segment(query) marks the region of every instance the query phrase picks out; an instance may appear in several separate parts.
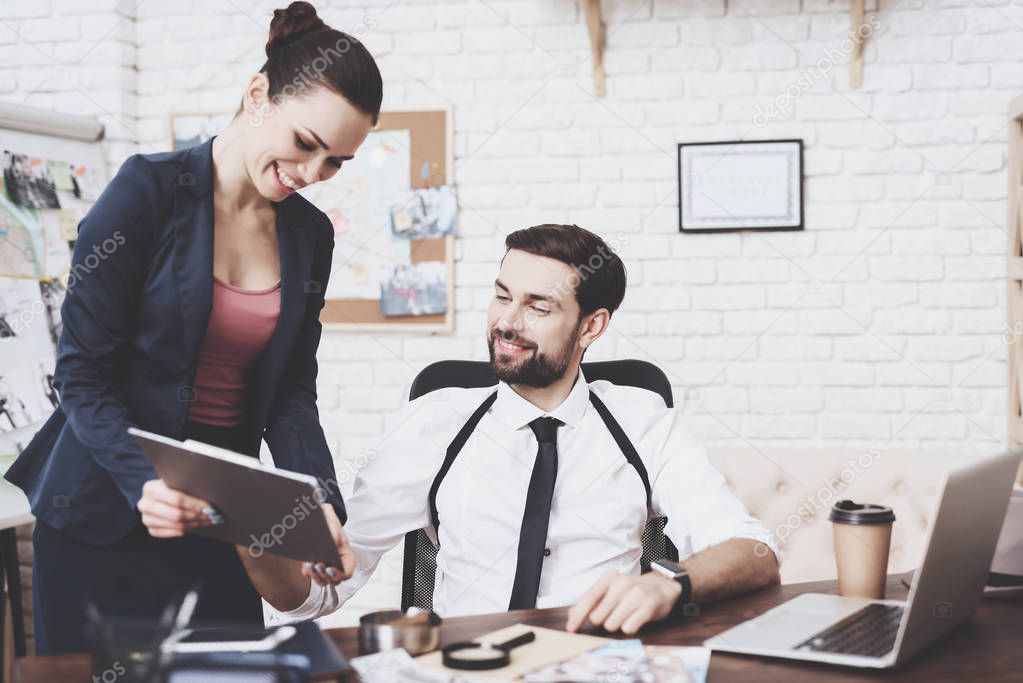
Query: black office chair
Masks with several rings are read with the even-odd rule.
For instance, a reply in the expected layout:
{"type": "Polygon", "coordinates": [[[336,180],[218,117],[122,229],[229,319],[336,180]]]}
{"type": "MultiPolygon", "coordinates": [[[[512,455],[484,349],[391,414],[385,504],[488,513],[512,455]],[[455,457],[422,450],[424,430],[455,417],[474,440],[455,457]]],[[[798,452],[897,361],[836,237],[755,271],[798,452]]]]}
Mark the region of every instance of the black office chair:
{"type": "MultiPolygon", "coordinates": [[[[406,533],[404,554],[401,608],[405,610],[412,606],[431,610],[435,579],[437,550],[424,529],[406,533]]],[[[434,363],[423,369],[412,382],[409,401],[436,390],[450,387],[479,388],[497,385],[497,381],[488,362],[447,360],[434,363]]],[[[606,380],[614,384],[643,388],[659,394],[668,408],[673,407],[673,398],[670,384],[664,373],[657,366],[645,361],[632,359],[582,363],[582,369],[587,381],[606,380]]],[[[641,562],[644,572],[648,569],[651,562],[660,559],[678,560],[678,551],[664,533],[667,517],[649,519],[642,537],[643,552],[641,562]]]]}

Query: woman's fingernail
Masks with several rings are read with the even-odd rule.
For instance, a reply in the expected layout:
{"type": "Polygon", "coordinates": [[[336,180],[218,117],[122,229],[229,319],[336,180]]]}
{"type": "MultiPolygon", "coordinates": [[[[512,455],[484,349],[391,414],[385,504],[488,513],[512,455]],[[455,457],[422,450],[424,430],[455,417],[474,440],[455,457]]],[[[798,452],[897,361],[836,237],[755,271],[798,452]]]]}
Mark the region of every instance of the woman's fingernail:
{"type": "Polygon", "coordinates": [[[331,567],[326,568],[326,572],[331,578],[335,578],[338,575],[335,569],[331,567]]]}
{"type": "Polygon", "coordinates": [[[222,514],[215,507],[211,506],[205,506],[202,510],[203,514],[209,517],[219,516],[222,514]]]}
{"type": "Polygon", "coordinates": [[[314,571],[320,574],[324,574],[324,569],[319,565],[313,565],[313,567],[314,571]]]}

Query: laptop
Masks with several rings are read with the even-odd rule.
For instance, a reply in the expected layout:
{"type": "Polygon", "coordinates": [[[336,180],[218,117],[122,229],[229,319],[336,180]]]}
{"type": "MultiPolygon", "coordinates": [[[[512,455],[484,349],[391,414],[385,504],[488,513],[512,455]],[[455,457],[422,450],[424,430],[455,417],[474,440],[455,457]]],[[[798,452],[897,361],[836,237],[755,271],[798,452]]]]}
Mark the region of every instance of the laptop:
{"type": "Polygon", "coordinates": [[[803,594],[703,642],[710,650],[881,669],[899,665],[973,615],[982,595],[1023,450],[1016,450],[995,457],[983,458],[944,475],[936,507],[928,525],[923,563],[916,572],[906,601],[878,600],[811,593],[803,594]]]}

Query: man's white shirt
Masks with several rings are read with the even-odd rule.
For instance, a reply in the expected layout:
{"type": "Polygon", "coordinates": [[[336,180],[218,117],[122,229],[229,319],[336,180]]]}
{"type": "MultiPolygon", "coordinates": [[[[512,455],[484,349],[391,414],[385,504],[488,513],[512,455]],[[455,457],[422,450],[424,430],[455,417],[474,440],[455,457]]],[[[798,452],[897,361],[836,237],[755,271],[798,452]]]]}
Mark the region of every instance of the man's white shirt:
{"type": "MultiPolygon", "coordinates": [[[[640,574],[641,539],[648,517],[645,488],[636,469],[628,462],[589,399],[589,390],[597,394],[631,440],[647,470],[652,491],[653,514],[669,519],[665,531],[683,558],[734,537],[761,540],[782,561],[774,536],[749,514],[684,425],[681,411],[666,408],[660,396],[650,391],[598,381],[587,384],[581,372],[571,392],[561,405],[548,413],[523,398],[501,381],[496,401],[481,420],[442,481],[436,500],[439,523],[439,548],[433,610],[444,616],[507,611],[515,573],[520,528],[538,443],[528,423],[547,414],[563,422],[557,434],[558,469],[537,602],[537,608],[571,605],[608,569],[627,574],[640,574]]],[[[354,576],[336,587],[312,585],[306,603],[292,611],[274,615],[273,621],[312,618],[334,611],[367,582],[383,556],[413,530],[431,527],[428,494],[451,441],[495,387],[475,389],[447,388],[423,396],[407,404],[395,428],[357,473],[352,496],[345,499],[348,517],[345,529],[357,560],[354,576]]]]}

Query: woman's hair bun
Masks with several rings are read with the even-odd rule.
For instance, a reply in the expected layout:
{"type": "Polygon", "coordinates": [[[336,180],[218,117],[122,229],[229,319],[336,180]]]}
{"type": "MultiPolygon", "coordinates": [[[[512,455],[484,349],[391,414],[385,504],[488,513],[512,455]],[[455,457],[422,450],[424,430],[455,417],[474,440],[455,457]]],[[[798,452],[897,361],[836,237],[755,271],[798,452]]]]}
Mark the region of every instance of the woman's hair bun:
{"type": "Polygon", "coordinates": [[[326,26],[325,22],[318,16],[315,7],[308,2],[300,1],[294,1],[287,8],[274,10],[273,17],[270,24],[269,36],[265,49],[268,59],[272,51],[283,45],[296,40],[303,35],[326,26]]]}
{"type": "Polygon", "coordinates": [[[376,62],[366,47],[355,38],[326,24],[318,15],[313,5],[308,2],[296,1],[289,4],[287,8],[274,11],[266,47],[266,61],[258,71],[267,77],[267,95],[272,98],[281,95],[288,97],[299,94],[312,87],[325,87],[340,95],[362,112],[370,115],[372,122],[376,123],[382,100],[382,80],[376,62]],[[306,77],[310,68],[315,72],[316,80],[310,80],[306,77]]]}

